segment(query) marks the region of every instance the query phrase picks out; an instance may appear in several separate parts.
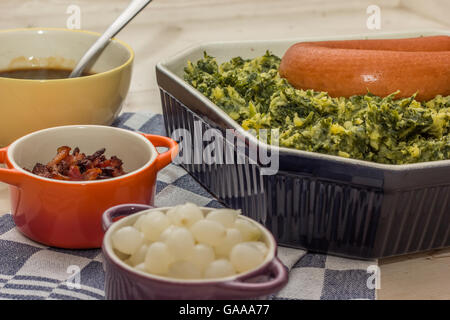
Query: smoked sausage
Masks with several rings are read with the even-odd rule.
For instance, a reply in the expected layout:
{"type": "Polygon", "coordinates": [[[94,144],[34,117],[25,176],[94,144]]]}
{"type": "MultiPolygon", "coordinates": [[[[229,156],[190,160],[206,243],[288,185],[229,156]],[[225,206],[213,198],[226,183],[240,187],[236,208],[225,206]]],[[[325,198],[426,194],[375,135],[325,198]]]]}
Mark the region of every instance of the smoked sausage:
{"type": "Polygon", "coordinates": [[[314,42],[303,42],[295,44],[288,49],[282,58],[279,70],[281,76],[287,79],[290,84],[299,89],[313,89],[317,91],[326,91],[333,97],[349,97],[353,95],[363,95],[369,92],[375,95],[384,97],[398,90],[401,92],[395,97],[408,97],[417,93],[416,100],[423,101],[432,99],[437,95],[450,95],[450,36],[431,36],[427,37],[400,39],[326,41],[314,42]]]}

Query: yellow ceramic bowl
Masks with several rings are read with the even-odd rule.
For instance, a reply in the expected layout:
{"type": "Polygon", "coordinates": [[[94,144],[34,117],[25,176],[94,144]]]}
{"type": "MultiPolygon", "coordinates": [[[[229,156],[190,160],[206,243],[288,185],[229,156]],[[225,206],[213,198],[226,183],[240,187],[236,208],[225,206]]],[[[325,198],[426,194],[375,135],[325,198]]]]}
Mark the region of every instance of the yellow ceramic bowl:
{"type": "MultiPolygon", "coordinates": [[[[34,131],[49,127],[76,124],[111,124],[118,115],[129,88],[134,57],[134,52],[129,46],[121,41],[114,39],[99,56],[89,69],[95,75],[71,79],[45,80],[29,80],[5,78],[0,77],[0,147],[5,146],[20,137],[34,131]]],[[[73,69],[77,62],[83,54],[101,34],[78,30],[43,28],[0,30],[0,71],[25,68],[56,68],[73,69]]]]}

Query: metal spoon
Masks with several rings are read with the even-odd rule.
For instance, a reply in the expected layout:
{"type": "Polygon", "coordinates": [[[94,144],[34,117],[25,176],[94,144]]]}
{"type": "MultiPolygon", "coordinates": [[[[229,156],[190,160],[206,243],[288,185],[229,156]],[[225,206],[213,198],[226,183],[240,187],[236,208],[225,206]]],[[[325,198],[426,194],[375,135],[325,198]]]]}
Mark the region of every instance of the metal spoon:
{"type": "Polygon", "coordinates": [[[83,56],[78,63],[69,76],[69,78],[79,77],[90,62],[93,57],[94,57],[102,50],[106,47],[112,37],[113,37],[118,33],[142,10],[153,0],[133,0],[129,5],[122,13],[108,28],[92,46],[88,50],[83,56]]]}

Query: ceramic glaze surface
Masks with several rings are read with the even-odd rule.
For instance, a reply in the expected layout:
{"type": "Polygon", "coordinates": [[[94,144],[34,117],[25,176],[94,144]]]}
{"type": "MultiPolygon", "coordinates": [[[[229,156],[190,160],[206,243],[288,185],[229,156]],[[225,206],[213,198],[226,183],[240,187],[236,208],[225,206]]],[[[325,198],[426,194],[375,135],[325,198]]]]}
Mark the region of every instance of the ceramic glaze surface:
{"type": "MultiPolygon", "coordinates": [[[[241,217],[257,226],[262,233],[262,240],[268,246],[268,253],[263,263],[258,267],[247,272],[224,278],[217,279],[185,280],[158,276],[138,271],[129,266],[117,257],[112,248],[111,236],[115,231],[124,226],[133,225],[140,215],[147,213],[151,206],[136,204],[125,204],[109,208],[103,215],[102,223],[106,233],[103,241],[102,250],[105,258],[104,263],[106,272],[105,279],[105,294],[107,299],[117,300],[132,299],[202,299],[248,299],[260,297],[279,291],[288,281],[287,269],[276,256],[277,245],[273,237],[267,229],[249,218],[241,217]],[[113,223],[114,218],[125,217],[119,221],[113,223]]],[[[164,212],[171,208],[155,208],[155,210],[164,212]]],[[[203,212],[210,211],[212,208],[202,208],[203,212]]]]}
{"type": "MultiPolygon", "coordinates": [[[[88,69],[96,74],[86,77],[68,79],[46,80],[13,79],[0,77],[0,109],[2,113],[0,120],[0,147],[4,147],[16,139],[33,131],[56,126],[78,124],[95,124],[110,125],[118,115],[129,88],[134,57],[132,49],[126,44],[117,40],[113,40],[92,65],[88,69]]],[[[66,29],[53,29],[37,28],[0,31],[0,67],[1,71],[24,68],[57,68],[72,69],[85,51],[98,38],[99,34],[85,31],[77,31],[66,29]]]]}
{"type": "Polygon", "coordinates": [[[13,218],[19,230],[31,239],[47,245],[64,248],[100,248],[103,235],[101,224],[101,215],[108,208],[118,204],[132,202],[153,205],[157,172],[170,163],[177,151],[177,144],[170,138],[152,135],[142,135],[126,130],[103,126],[66,126],[47,129],[30,134],[18,140],[7,148],[0,149],[0,162],[6,163],[8,169],[0,169],[0,181],[10,184],[10,195],[13,218]],[[72,148],[79,146],[87,152],[104,147],[126,163],[124,167],[128,174],[110,179],[80,182],[55,180],[40,177],[25,171],[22,167],[29,167],[38,160],[44,163],[52,158],[57,147],[69,144],[72,148]],[[159,155],[154,146],[168,147],[169,151],[159,155]]]}

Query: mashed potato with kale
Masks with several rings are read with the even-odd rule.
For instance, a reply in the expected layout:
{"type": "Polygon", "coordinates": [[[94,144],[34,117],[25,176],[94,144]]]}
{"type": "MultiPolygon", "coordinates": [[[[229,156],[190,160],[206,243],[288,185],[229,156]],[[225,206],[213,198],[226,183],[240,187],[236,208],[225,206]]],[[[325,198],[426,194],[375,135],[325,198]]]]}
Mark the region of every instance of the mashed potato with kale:
{"type": "Polygon", "coordinates": [[[278,74],[280,58],[267,52],[264,56],[247,60],[237,57],[218,66],[215,59],[205,53],[204,58],[194,64],[189,61],[185,71],[185,80],[216,104],[245,129],[280,129],[280,146],[388,164],[403,164],[428,161],[450,159],[450,96],[437,96],[432,100],[422,103],[412,97],[403,99],[395,99],[395,92],[387,97],[379,97],[372,95],[332,98],[325,92],[316,92],[312,90],[297,90],[278,74]]]}

